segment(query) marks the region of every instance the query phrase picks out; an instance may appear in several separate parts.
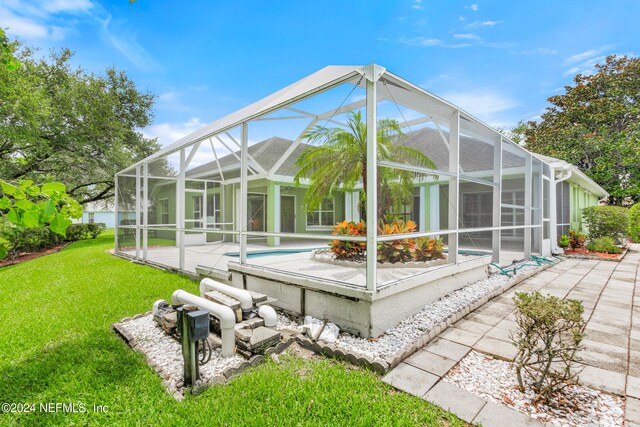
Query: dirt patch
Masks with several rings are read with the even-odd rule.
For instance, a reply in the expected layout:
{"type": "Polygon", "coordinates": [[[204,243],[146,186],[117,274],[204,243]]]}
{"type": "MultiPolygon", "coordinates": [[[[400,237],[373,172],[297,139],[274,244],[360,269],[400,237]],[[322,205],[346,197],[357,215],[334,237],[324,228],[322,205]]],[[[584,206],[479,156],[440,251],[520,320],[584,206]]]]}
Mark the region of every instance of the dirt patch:
{"type": "Polygon", "coordinates": [[[18,256],[12,259],[6,259],[0,260],[0,268],[25,262],[33,259],[52,254],[58,252],[67,246],[70,242],[65,242],[67,243],[62,243],[50,248],[35,252],[20,253],[18,256]]]}

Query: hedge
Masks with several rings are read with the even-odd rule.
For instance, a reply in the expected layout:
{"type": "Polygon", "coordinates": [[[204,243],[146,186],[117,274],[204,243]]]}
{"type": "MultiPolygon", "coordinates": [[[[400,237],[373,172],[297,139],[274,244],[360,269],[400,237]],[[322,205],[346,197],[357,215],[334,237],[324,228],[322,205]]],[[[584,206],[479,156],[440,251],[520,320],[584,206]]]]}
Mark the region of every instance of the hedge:
{"type": "Polygon", "coordinates": [[[640,243],[640,203],[637,203],[631,207],[629,211],[629,228],[628,230],[629,236],[635,243],[640,243]]]}
{"type": "Polygon", "coordinates": [[[602,237],[610,237],[618,239],[628,236],[629,213],[629,209],[616,206],[592,206],[582,209],[584,223],[588,230],[589,238],[594,239],[602,237]]]}
{"type": "Polygon", "coordinates": [[[28,252],[36,252],[54,247],[58,244],[65,242],[69,242],[91,238],[95,238],[102,233],[105,228],[105,224],[101,223],[81,224],[72,224],[67,228],[66,237],[60,235],[53,232],[48,227],[40,227],[28,229],[18,229],[3,221],[0,225],[0,234],[9,242],[9,258],[14,258],[21,253],[28,252]]]}

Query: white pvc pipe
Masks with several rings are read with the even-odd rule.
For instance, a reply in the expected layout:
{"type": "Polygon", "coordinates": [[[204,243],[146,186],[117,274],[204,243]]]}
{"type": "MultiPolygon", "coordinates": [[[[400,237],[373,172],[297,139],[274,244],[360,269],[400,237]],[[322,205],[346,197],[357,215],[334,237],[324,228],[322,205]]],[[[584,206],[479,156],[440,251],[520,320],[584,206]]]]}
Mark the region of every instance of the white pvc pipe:
{"type": "Polygon", "coordinates": [[[246,290],[240,289],[221,283],[209,278],[205,278],[200,283],[200,294],[203,298],[206,292],[213,290],[220,292],[239,301],[241,309],[243,310],[243,316],[245,311],[251,310],[253,307],[253,300],[250,293],[246,290]]]}
{"type": "Polygon", "coordinates": [[[277,315],[275,310],[271,307],[267,305],[261,305],[258,310],[258,316],[264,319],[265,327],[277,327],[277,315]]]}
{"type": "Polygon", "coordinates": [[[189,293],[183,290],[176,290],[172,295],[172,304],[192,304],[197,306],[201,309],[205,310],[215,317],[220,320],[222,345],[222,357],[229,357],[235,355],[235,329],[236,319],[234,311],[229,307],[216,303],[189,293]]]}

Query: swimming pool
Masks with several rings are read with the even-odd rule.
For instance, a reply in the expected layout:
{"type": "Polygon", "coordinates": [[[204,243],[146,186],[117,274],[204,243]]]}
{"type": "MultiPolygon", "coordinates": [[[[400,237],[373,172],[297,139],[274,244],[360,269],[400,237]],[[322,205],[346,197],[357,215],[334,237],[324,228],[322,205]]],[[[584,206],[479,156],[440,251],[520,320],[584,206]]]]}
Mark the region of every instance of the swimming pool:
{"type": "MultiPolygon", "coordinates": [[[[247,252],[247,259],[259,258],[269,256],[278,256],[309,252],[319,249],[324,249],[324,247],[317,247],[315,248],[287,249],[273,250],[256,250],[247,252]]],[[[228,252],[223,255],[225,256],[234,257],[239,257],[239,252],[228,252]]]]}

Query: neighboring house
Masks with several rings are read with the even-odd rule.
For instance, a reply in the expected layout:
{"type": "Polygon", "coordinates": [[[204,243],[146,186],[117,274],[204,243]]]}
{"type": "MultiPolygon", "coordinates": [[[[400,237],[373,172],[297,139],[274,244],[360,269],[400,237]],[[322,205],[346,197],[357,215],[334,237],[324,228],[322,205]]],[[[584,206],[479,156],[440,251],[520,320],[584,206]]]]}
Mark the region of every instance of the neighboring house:
{"type": "Polygon", "coordinates": [[[115,210],[113,206],[113,202],[106,203],[102,202],[95,202],[93,203],[88,203],[83,206],[83,214],[81,218],[73,221],[76,223],[104,223],[106,228],[115,228],[115,210]]]}

